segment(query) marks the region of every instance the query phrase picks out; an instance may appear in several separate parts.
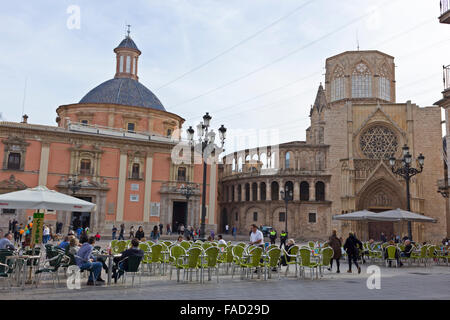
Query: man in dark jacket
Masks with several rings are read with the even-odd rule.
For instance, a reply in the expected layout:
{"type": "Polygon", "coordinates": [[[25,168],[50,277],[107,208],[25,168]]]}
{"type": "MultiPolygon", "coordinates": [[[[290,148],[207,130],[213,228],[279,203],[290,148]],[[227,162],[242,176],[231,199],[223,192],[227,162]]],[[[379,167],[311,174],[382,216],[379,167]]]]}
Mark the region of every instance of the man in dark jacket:
{"type": "Polygon", "coordinates": [[[347,253],[348,257],[349,270],[346,272],[350,273],[352,272],[351,267],[352,269],[352,260],[358,270],[358,273],[360,273],[361,269],[357,262],[358,257],[359,253],[359,248],[362,248],[362,244],[360,240],[355,237],[353,233],[350,232],[348,237],[344,245],[344,249],[347,253]]]}
{"type": "Polygon", "coordinates": [[[114,261],[115,265],[113,268],[113,278],[116,284],[118,279],[124,272],[128,270],[128,258],[132,256],[135,256],[140,257],[140,261],[142,259],[144,255],[143,251],[139,249],[139,243],[140,243],[138,239],[134,238],[131,242],[132,246],[130,249],[123,251],[120,257],[118,257],[114,258],[114,261]]]}

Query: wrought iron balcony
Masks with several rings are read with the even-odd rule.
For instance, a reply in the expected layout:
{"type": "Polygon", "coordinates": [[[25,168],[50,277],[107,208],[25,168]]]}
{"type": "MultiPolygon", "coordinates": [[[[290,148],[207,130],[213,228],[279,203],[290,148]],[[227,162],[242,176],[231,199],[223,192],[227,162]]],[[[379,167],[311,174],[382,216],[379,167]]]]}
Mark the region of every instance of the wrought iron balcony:
{"type": "Polygon", "coordinates": [[[440,15],[439,19],[441,23],[445,23],[450,24],[450,0],[440,0],[440,15]]]}

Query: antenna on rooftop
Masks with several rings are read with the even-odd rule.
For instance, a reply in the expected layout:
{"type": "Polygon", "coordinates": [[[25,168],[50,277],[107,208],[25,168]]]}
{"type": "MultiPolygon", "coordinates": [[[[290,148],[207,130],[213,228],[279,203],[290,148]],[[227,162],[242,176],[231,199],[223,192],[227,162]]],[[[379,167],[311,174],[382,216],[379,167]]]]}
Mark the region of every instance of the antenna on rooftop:
{"type": "Polygon", "coordinates": [[[24,114],[25,104],[26,93],[27,85],[27,76],[25,80],[24,91],[23,97],[22,110],[22,118],[24,114]]]}

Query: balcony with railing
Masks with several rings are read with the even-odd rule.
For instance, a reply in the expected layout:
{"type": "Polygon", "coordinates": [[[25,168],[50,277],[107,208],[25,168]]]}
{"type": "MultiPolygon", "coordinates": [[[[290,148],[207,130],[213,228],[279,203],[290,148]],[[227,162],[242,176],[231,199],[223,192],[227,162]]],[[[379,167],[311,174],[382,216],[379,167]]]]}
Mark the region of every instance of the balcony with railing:
{"type": "Polygon", "coordinates": [[[439,19],[441,23],[445,23],[450,24],[450,0],[440,0],[440,15],[439,19]]]}

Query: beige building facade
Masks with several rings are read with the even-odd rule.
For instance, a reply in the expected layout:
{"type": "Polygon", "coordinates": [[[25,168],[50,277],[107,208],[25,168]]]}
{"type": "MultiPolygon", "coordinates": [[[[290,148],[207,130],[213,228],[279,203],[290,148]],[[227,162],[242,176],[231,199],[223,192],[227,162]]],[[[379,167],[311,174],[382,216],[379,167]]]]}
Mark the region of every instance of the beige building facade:
{"type": "MultiPolygon", "coordinates": [[[[329,58],[326,61],[325,88],[320,84],[314,105],[310,113],[311,125],[306,131],[306,142],[293,142],[270,147],[276,150],[270,156],[276,159],[268,171],[269,161],[261,161],[259,153],[250,150],[240,151],[225,159],[229,161],[221,168],[220,184],[221,194],[219,227],[224,225],[223,221],[231,225],[236,224],[242,233],[246,233],[250,223],[274,226],[279,232],[284,227],[283,216],[285,205],[268,187],[277,186],[272,182],[277,182],[279,187],[291,187],[293,198],[288,205],[288,231],[291,236],[303,239],[326,239],[334,228],[343,236],[352,229],[361,239],[379,238],[381,232],[403,236],[407,234],[406,223],[385,223],[337,222],[331,216],[365,209],[377,212],[398,208],[407,209],[405,179],[393,174],[389,162],[389,157],[402,158],[402,146],[407,145],[414,160],[422,153],[425,157],[423,172],[410,179],[411,211],[435,218],[439,222],[430,224],[412,223],[413,239],[417,241],[435,241],[447,236],[448,224],[445,201],[436,190],[436,181],[443,176],[441,115],[439,107],[420,107],[410,101],[403,103],[396,103],[395,58],[379,51],[348,51],[329,58]],[[252,197],[253,183],[259,191],[264,181],[267,194],[265,199],[252,197]],[[239,163],[239,155],[243,155],[242,170],[234,162],[239,163]],[[250,198],[244,193],[250,187],[250,198]],[[305,195],[307,184],[310,194],[305,195]],[[235,198],[230,197],[234,190],[235,198]]],[[[402,165],[398,159],[396,165],[402,165]]]]}

